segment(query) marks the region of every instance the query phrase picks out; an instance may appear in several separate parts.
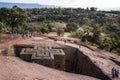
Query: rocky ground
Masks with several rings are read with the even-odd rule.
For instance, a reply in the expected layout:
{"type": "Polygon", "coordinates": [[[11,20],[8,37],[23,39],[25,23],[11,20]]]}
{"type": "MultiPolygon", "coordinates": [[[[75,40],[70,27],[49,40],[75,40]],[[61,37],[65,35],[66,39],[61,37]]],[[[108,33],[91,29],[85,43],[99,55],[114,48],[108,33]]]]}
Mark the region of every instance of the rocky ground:
{"type": "MultiPolygon", "coordinates": [[[[0,56],[0,80],[97,80],[97,79],[86,76],[74,74],[64,72],[48,68],[44,67],[45,66],[38,65],[34,63],[28,63],[21,60],[17,58],[13,57],[4,56],[0,56]]],[[[88,56],[92,61],[95,65],[96,65],[108,76],[112,79],[112,77],[111,73],[111,69],[114,67],[120,70],[120,57],[118,55],[112,54],[108,52],[102,51],[92,47],[93,49],[88,48],[84,46],[79,46],[78,44],[72,43],[66,42],[68,43],[64,43],[64,41],[56,41],[56,44],[57,43],[70,46],[77,48],[84,53],[84,55],[88,56]]],[[[42,37],[32,37],[34,38],[22,39],[17,39],[10,41],[9,41],[5,43],[0,43],[0,49],[3,49],[7,47],[14,44],[37,44],[38,42],[45,41],[50,41],[54,43],[55,41],[53,40],[47,39],[46,37],[40,38],[42,37]]],[[[114,80],[120,80],[120,79],[113,79],[114,80]]]]}
{"type": "Polygon", "coordinates": [[[60,71],[53,69],[42,66],[34,63],[30,63],[23,61],[16,57],[4,56],[0,56],[0,80],[99,80],[91,77],[90,77],[77,74],[65,73],[67,72],[60,71]]]}
{"type": "MultiPolygon", "coordinates": [[[[43,65],[39,65],[34,63],[29,63],[22,60],[16,57],[12,56],[2,56],[1,54],[0,59],[0,80],[98,80],[98,79],[87,76],[76,74],[69,73],[57,70],[42,66],[43,65]]],[[[36,37],[34,38],[29,38],[23,39],[21,38],[9,40],[8,38],[8,40],[0,43],[0,50],[1,50],[0,52],[6,48],[15,44],[38,44],[36,43],[43,39],[44,38],[36,37]]]]}

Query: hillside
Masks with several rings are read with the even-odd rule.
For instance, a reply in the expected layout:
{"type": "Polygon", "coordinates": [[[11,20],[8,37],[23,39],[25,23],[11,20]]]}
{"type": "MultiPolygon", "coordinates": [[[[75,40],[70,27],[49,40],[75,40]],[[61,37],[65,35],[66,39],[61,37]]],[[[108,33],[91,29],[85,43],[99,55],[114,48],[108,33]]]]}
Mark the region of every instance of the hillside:
{"type": "Polygon", "coordinates": [[[63,32],[67,32],[71,33],[71,36],[74,37],[80,38],[83,42],[88,42],[93,45],[97,45],[99,48],[107,50],[111,52],[119,53],[120,51],[120,45],[119,47],[120,41],[120,35],[119,37],[120,31],[120,11],[98,11],[97,8],[93,7],[89,8],[83,9],[82,8],[78,8],[74,9],[70,8],[65,8],[47,9],[30,9],[26,10],[31,20],[31,24],[28,24],[29,26],[28,28],[30,29],[30,25],[32,30],[33,26],[35,29],[37,26],[37,30],[43,33],[48,33],[53,31],[54,33],[55,31],[58,33],[57,35],[61,36],[65,33],[63,32]]]}
{"type": "Polygon", "coordinates": [[[63,36],[65,32],[69,32],[71,37],[75,37],[81,39],[82,42],[87,42],[91,44],[91,45],[95,45],[100,48],[108,51],[118,53],[119,55],[120,49],[120,26],[120,11],[98,11],[97,8],[93,7],[84,9],[80,8],[42,8],[26,9],[22,9],[16,6],[12,7],[14,8],[1,8],[0,11],[0,32],[2,33],[11,32],[20,34],[24,34],[29,31],[32,32],[39,32],[43,33],[56,32],[58,36],[63,36]],[[8,15],[9,14],[11,15],[8,15]]]}
{"type": "Polygon", "coordinates": [[[54,6],[50,5],[52,6],[48,5],[44,5],[36,4],[31,4],[19,3],[12,3],[4,2],[0,2],[0,8],[4,7],[11,8],[15,5],[16,5],[21,8],[55,8],[55,6],[54,6]]]}

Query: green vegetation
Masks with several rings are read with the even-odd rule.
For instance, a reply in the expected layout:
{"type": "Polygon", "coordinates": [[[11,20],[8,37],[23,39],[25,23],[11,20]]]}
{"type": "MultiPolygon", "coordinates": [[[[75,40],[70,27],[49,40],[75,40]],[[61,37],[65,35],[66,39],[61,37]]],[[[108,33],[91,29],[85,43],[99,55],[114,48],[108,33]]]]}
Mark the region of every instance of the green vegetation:
{"type": "Polygon", "coordinates": [[[66,26],[66,27],[65,31],[68,32],[73,32],[77,30],[78,29],[78,25],[76,23],[72,23],[71,21],[71,23],[69,22],[66,26]]]}
{"type": "Polygon", "coordinates": [[[0,22],[1,22],[11,27],[11,31],[14,32],[14,29],[19,27],[19,26],[24,24],[27,20],[27,16],[23,10],[23,9],[20,8],[16,6],[15,6],[11,9],[9,9],[4,7],[0,9],[0,22]]]}
{"type": "Polygon", "coordinates": [[[60,36],[61,36],[65,33],[63,32],[70,32],[71,34],[71,36],[76,37],[81,39],[81,41],[90,43],[93,45],[97,45],[99,48],[108,50],[109,51],[113,51],[120,52],[120,45],[119,47],[120,41],[120,12],[118,11],[98,11],[96,10],[98,9],[93,7],[84,9],[80,8],[75,9],[67,8],[52,8],[54,9],[49,8],[37,9],[39,8],[29,9],[22,9],[16,6],[14,6],[14,7],[10,9],[8,8],[1,8],[0,11],[0,32],[3,33],[7,31],[9,31],[15,33],[20,33],[22,34],[26,32],[27,31],[33,32],[35,31],[44,33],[55,32],[60,36]]]}

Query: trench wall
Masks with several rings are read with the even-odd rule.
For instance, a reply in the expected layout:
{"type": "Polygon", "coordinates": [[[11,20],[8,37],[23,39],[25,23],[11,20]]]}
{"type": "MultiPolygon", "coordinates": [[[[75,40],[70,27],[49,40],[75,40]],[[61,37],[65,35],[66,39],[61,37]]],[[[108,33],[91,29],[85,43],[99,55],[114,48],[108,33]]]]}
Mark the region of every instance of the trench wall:
{"type": "Polygon", "coordinates": [[[76,48],[70,46],[66,46],[63,50],[64,50],[66,56],[66,60],[65,69],[67,72],[73,72],[74,73],[86,75],[98,78],[104,80],[110,80],[112,79],[108,77],[99,67],[95,65],[89,57],[82,52],[76,48]]]}

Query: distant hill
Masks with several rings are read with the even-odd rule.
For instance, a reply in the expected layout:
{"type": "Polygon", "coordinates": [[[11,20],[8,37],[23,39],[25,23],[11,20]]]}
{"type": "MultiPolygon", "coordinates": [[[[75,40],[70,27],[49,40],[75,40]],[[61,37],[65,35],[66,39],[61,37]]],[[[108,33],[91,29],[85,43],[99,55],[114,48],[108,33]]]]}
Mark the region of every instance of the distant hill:
{"type": "Polygon", "coordinates": [[[16,5],[21,8],[56,8],[56,6],[50,5],[46,5],[34,4],[30,4],[26,3],[28,4],[22,3],[12,3],[4,2],[0,2],[0,8],[4,7],[11,8],[15,5],[16,5]]]}

